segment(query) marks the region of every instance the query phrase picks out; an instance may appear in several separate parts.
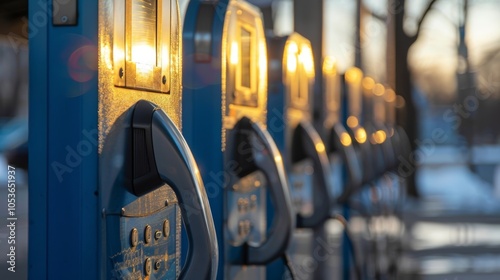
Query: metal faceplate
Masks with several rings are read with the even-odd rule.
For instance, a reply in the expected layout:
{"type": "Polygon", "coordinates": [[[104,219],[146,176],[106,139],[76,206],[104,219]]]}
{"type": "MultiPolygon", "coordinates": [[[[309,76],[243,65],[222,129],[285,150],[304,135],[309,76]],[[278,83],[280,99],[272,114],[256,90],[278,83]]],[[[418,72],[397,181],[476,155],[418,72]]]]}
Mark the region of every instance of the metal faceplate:
{"type": "MultiPolygon", "coordinates": [[[[148,206],[147,197],[142,197],[125,207],[123,209],[119,216],[108,216],[107,223],[109,228],[115,228],[113,223],[119,223],[119,233],[108,231],[108,237],[113,238],[111,235],[118,234],[114,237],[119,239],[119,243],[109,242],[120,246],[110,248],[109,255],[112,268],[108,276],[112,279],[142,279],[149,275],[149,279],[175,279],[178,275],[177,257],[179,253],[177,250],[178,230],[176,225],[180,225],[180,218],[178,214],[178,207],[174,204],[170,206],[165,206],[167,200],[163,200],[164,204],[157,204],[159,208],[148,206]],[[150,208],[149,211],[144,211],[144,208],[150,208]]],[[[156,191],[153,195],[164,199],[167,191],[167,186],[164,186],[160,191],[156,191]]]]}
{"type": "Polygon", "coordinates": [[[138,197],[132,194],[127,187],[127,181],[130,180],[126,156],[130,147],[130,112],[126,111],[117,121],[107,137],[100,155],[100,190],[102,213],[102,244],[101,251],[103,256],[102,273],[102,278],[111,279],[132,279],[136,276],[144,277],[150,274],[152,279],[175,279],[180,273],[179,267],[181,218],[177,199],[171,188],[165,185],[147,194],[138,197]],[[135,227],[138,236],[134,238],[132,232],[135,227]],[[163,235],[156,238],[156,231],[161,231],[163,235]],[[168,226],[163,226],[167,220],[168,226]],[[146,236],[152,236],[148,241],[146,236]],[[150,264],[152,269],[148,271],[150,264]]]}
{"type": "Polygon", "coordinates": [[[181,61],[180,18],[177,0],[164,0],[148,1],[149,5],[154,3],[161,13],[157,13],[157,40],[153,48],[157,49],[156,65],[161,65],[161,75],[157,75],[157,69],[152,69],[153,76],[148,77],[135,76],[135,86],[130,86],[116,81],[130,78],[129,64],[120,72],[127,60],[123,50],[127,47],[120,32],[127,35],[130,31],[124,23],[130,15],[124,14],[137,1],[129,0],[99,0],[98,50],[98,74],[99,86],[98,90],[99,180],[99,193],[103,219],[101,240],[102,268],[101,278],[109,278],[109,272],[116,268],[116,273],[135,275],[140,267],[141,272],[145,272],[145,261],[148,256],[154,261],[164,259],[159,269],[154,270],[155,262],[152,262],[153,268],[150,279],[175,279],[179,273],[181,219],[176,197],[170,186],[165,186],[149,194],[139,197],[134,196],[125,189],[126,175],[129,171],[125,163],[125,156],[128,152],[128,133],[130,129],[130,109],[137,101],[142,99],[151,101],[161,107],[175,124],[180,128],[181,112],[181,61]],[[148,223],[152,227],[153,235],[165,218],[169,220],[170,232],[169,237],[164,237],[150,245],[142,244],[131,250],[129,239],[131,227],[137,227],[140,237],[148,223]],[[134,209],[134,217],[129,217],[127,207],[134,209]],[[124,206],[127,217],[121,216],[121,210],[124,206]],[[151,81],[156,88],[148,88],[151,81]],[[169,206],[165,209],[165,201],[169,201],[169,206]],[[161,89],[157,90],[156,85],[160,85],[161,89]],[[158,277],[165,274],[169,277],[158,277]],[[152,82],[150,77],[156,77],[152,82]],[[139,260],[143,263],[136,265],[139,260]],[[110,263],[116,264],[115,268],[110,263]]]}
{"type": "MultiPolygon", "coordinates": [[[[285,154],[290,155],[291,153],[293,135],[300,122],[305,121],[312,122],[313,94],[312,96],[315,76],[314,69],[314,64],[310,42],[298,33],[293,33],[288,38],[285,44],[282,61],[283,69],[283,81],[285,92],[284,92],[286,116],[285,125],[285,143],[286,149],[285,154]]],[[[293,166],[289,168],[295,169],[293,166]]]]}
{"type": "Polygon", "coordinates": [[[313,194],[314,190],[313,189],[315,181],[314,170],[313,164],[311,159],[306,159],[299,162],[295,163],[292,167],[289,177],[290,177],[290,185],[292,188],[291,194],[295,210],[303,216],[308,217],[313,214],[313,194]]]}
{"type": "Polygon", "coordinates": [[[231,0],[228,5],[224,24],[222,42],[222,97],[223,119],[223,141],[222,145],[224,151],[227,134],[226,130],[232,129],[238,120],[244,116],[254,121],[265,125],[266,121],[267,91],[267,56],[266,43],[261,13],[257,8],[243,1],[231,0]]]}
{"type": "MultiPolygon", "coordinates": [[[[122,55],[114,49],[121,41],[115,40],[115,36],[117,21],[114,14],[120,14],[114,9],[121,5],[114,5],[120,2],[131,2],[131,0],[99,0],[99,59],[98,63],[99,83],[99,152],[102,152],[103,144],[109,132],[118,118],[140,99],[148,100],[161,107],[177,126],[181,129],[181,95],[182,91],[181,84],[182,80],[181,65],[181,52],[182,50],[180,34],[181,30],[179,8],[176,0],[157,0],[157,2],[163,2],[163,7],[170,6],[170,11],[168,14],[169,21],[162,24],[168,26],[169,34],[169,43],[162,44],[162,48],[168,46],[170,55],[167,68],[162,68],[162,71],[168,71],[166,78],[169,85],[168,94],[161,94],[153,92],[151,89],[131,89],[115,85],[115,81],[120,75],[119,65],[115,63],[117,55],[122,55]]],[[[162,37],[166,40],[166,35],[162,37]]]]}
{"type": "MultiPolygon", "coordinates": [[[[223,123],[223,130],[231,130],[239,119],[244,116],[248,117],[256,122],[265,123],[266,118],[267,72],[267,66],[261,67],[261,61],[267,61],[266,48],[262,23],[261,15],[257,8],[243,1],[230,1],[226,12],[222,43],[222,73],[223,107],[225,111],[223,123]]],[[[226,201],[228,241],[234,246],[239,246],[246,243],[256,246],[261,244],[265,240],[266,226],[266,181],[264,175],[260,172],[254,172],[226,186],[226,201]]]]}
{"type": "Polygon", "coordinates": [[[240,246],[246,243],[251,246],[258,246],[266,239],[266,194],[267,184],[265,176],[261,171],[256,171],[240,179],[232,186],[228,188],[227,197],[228,213],[227,224],[228,240],[234,246],[240,246]]]}
{"type": "Polygon", "coordinates": [[[310,119],[311,111],[313,107],[313,90],[315,75],[312,48],[309,40],[297,33],[293,33],[288,37],[283,54],[283,82],[286,88],[287,107],[302,111],[306,118],[310,119]]]}

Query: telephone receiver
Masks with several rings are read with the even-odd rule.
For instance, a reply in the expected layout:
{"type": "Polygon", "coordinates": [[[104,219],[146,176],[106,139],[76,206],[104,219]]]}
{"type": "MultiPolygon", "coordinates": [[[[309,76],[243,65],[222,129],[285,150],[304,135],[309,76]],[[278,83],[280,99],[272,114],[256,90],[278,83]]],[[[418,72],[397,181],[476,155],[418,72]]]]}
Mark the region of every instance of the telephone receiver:
{"type": "Polygon", "coordinates": [[[189,243],[188,253],[185,264],[180,273],[179,279],[215,279],[217,274],[218,260],[218,247],[212,215],[208,200],[200,174],[193,156],[185,140],[179,130],[167,115],[156,105],[148,101],[140,100],[134,105],[131,128],[132,148],[131,163],[132,181],[130,187],[130,192],[139,197],[151,192],[165,184],[169,185],[173,189],[178,200],[189,243]]]}
{"type": "Polygon", "coordinates": [[[272,203],[274,207],[274,219],[269,231],[266,236],[266,240],[258,246],[251,246],[245,244],[244,255],[244,264],[251,265],[263,265],[268,264],[280,257],[284,255],[292,235],[294,223],[290,193],[281,156],[277,147],[268,132],[264,130],[256,123],[245,117],[244,117],[239,120],[231,131],[230,136],[232,141],[228,141],[228,159],[237,162],[239,167],[235,175],[236,180],[256,171],[261,171],[266,178],[272,203]],[[249,143],[252,152],[242,153],[238,150],[238,146],[242,143],[249,143]]]}
{"type": "Polygon", "coordinates": [[[328,158],[325,147],[319,135],[311,123],[307,121],[301,121],[295,129],[293,137],[291,159],[293,164],[305,159],[312,159],[315,179],[313,182],[313,214],[307,217],[297,213],[297,227],[302,228],[314,228],[319,226],[330,217],[330,201],[328,172],[329,164],[328,158]]]}

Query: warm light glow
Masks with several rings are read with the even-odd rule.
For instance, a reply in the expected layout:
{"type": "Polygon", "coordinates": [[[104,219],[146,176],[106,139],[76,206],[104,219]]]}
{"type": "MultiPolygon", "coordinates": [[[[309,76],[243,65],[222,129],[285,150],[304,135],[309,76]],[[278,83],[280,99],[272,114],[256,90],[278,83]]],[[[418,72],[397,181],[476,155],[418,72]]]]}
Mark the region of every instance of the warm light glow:
{"type": "Polygon", "coordinates": [[[290,72],[295,72],[297,68],[297,57],[298,47],[296,43],[292,41],[288,44],[287,55],[287,70],[290,72]]]}
{"type": "Polygon", "coordinates": [[[274,158],[275,162],[279,163],[280,161],[281,163],[282,159],[281,155],[276,155],[274,158]]]}
{"type": "Polygon", "coordinates": [[[264,42],[263,40],[259,42],[259,84],[262,86],[266,84],[267,80],[267,73],[268,73],[267,69],[268,65],[267,56],[267,50],[265,40],[264,42]]]}
{"type": "Polygon", "coordinates": [[[367,136],[366,132],[364,128],[358,128],[355,133],[355,138],[357,142],[362,144],[363,143],[367,140],[367,136]]]}
{"type": "Polygon", "coordinates": [[[385,93],[385,98],[386,102],[390,102],[391,103],[395,101],[396,99],[396,95],[394,91],[395,90],[389,89],[387,89],[385,93]]]}
{"type": "Polygon", "coordinates": [[[375,143],[380,144],[381,144],[385,141],[387,137],[386,133],[382,130],[378,130],[372,134],[372,137],[375,143]]]}
{"type": "Polygon", "coordinates": [[[312,51],[309,45],[303,44],[299,56],[299,61],[304,67],[304,69],[309,77],[314,75],[314,64],[312,51]]]}
{"type": "Polygon", "coordinates": [[[237,65],[239,61],[239,47],[237,42],[235,41],[231,43],[230,58],[230,63],[233,65],[237,65]]]}
{"type": "Polygon", "coordinates": [[[363,76],[362,70],[356,67],[353,67],[346,71],[345,76],[346,81],[350,83],[360,83],[363,76]]]}
{"type": "Polygon", "coordinates": [[[359,123],[358,119],[354,116],[349,116],[347,120],[347,125],[352,128],[353,128],[359,125],[359,123]]]}
{"type": "Polygon", "coordinates": [[[378,83],[377,83],[374,88],[373,91],[374,95],[378,96],[382,96],[383,95],[385,91],[385,87],[382,84],[378,83]]]}
{"type": "Polygon", "coordinates": [[[142,44],[140,45],[133,45],[132,48],[132,61],[136,63],[138,67],[141,65],[150,67],[156,65],[156,49],[153,47],[148,45],[142,44]]]}
{"type": "Polygon", "coordinates": [[[328,56],[326,57],[325,58],[323,64],[323,72],[327,74],[336,74],[336,65],[337,63],[334,57],[328,56]]]}
{"type": "Polygon", "coordinates": [[[294,73],[296,71],[297,67],[297,59],[295,55],[288,55],[287,58],[287,70],[292,73],[294,73]]]}
{"type": "Polygon", "coordinates": [[[325,151],[325,147],[323,143],[321,142],[319,143],[318,143],[315,145],[317,152],[322,153],[325,151]]]}
{"type": "Polygon", "coordinates": [[[346,146],[346,147],[351,145],[352,144],[352,140],[350,136],[347,132],[342,132],[340,136],[340,141],[342,145],[346,146]]]}
{"type": "Polygon", "coordinates": [[[144,3],[141,1],[131,1],[131,25],[130,30],[125,32],[130,32],[130,37],[131,57],[130,61],[135,62],[138,69],[142,68],[150,70],[152,66],[156,66],[157,55],[156,51],[157,41],[157,13],[158,13],[156,1],[148,1],[144,3]]]}
{"type": "Polygon", "coordinates": [[[375,82],[373,78],[369,77],[364,77],[362,81],[362,85],[365,91],[369,91],[373,89],[375,85],[375,82]]]}
{"type": "Polygon", "coordinates": [[[298,53],[298,46],[294,41],[290,41],[288,44],[288,54],[294,54],[298,53]]]}

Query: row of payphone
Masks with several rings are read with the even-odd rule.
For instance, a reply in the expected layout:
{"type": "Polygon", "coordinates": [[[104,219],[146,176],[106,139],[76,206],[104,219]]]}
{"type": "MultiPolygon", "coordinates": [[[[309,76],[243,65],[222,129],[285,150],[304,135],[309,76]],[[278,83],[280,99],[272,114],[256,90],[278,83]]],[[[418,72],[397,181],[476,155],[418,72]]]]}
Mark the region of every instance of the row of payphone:
{"type": "MultiPolygon", "coordinates": [[[[39,83],[31,92],[30,149],[32,166],[40,162],[48,163],[46,169],[31,173],[30,208],[30,278],[37,279],[118,279],[349,279],[354,270],[358,278],[387,272],[377,264],[373,269],[369,257],[380,255],[380,247],[374,238],[350,233],[340,240],[341,268],[332,272],[327,261],[314,256],[319,246],[330,246],[328,221],[337,216],[347,230],[346,220],[359,214],[369,224],[374,216],[396,215],[404,183],[394,172],[400,156],[409,151],[404,132],[396,126],[394,116],[396,94],[354,68],[340,75],[332,58],[326,58],[322,67],[325,83],[320,114],[324,124],[320,129],[314,128],[312,106],[315,71],[312,49],[308,40],[297,33],[282,37],[265,34],[260,10],[244,1],[190,1],[182,24],[177,0],[102,0],[95,3],[66,1],[54,17],[66,12],[75,18],[62,22],[59,18],[46,26],[30,41],[32,52],[31,84],[39,83]],[[356,243],[378,247],[362,258],[356,258],[356,243]],[[63,267],[59,262],[61,258],[74,260],[63,267]],[[67,147],[77,151],[77,163],[67,147]],[[47,71],[37,70],[44,64],[47,71]]],[[[33,9],[43,8],[37,2],[33,9]]],[[[377,238],[388,234],[377,232],[377,238]]]]}

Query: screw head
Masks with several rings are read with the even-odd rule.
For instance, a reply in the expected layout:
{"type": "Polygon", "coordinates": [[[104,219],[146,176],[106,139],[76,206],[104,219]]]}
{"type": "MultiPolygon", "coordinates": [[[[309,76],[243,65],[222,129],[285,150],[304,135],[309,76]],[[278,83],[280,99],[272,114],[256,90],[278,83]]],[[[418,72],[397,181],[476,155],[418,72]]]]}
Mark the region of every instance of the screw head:
{"type": "Polygon", "coordinates": [[[161,266],[161,263],[158,259],[155,263],[155,270],[159,270],[161,266]]]}
{"type": "Polygon", "coordinates": [[[124,74],[124,72],[123,68],[120,68],[119,71],[119,77],[122,78],[123,78],[124,74]]]}
{"type": "Polygon", "coordinates": [[[163,75],[162,80],[163,85],[165,85],[167,81],[166,77],[167,76],[163,75]]]}
{"type": "Polygon", "coordinates": [[[159,240],[162,236],[162,232],[160,230],[156,230],[158,231],[155,231],[155,240],[159,240]]]}
{"type": "Polygon", "coordinates": [[[62,16],[60,20],[62,21],[60,22],[66,23],[68,21],[68,17],[66,16],[62,16]]]}
{"type": "Polygon", "coordinates": [[[130,242],[132,247],[136,247],[138,244],[138,238],[139,240],[138,234],[138,230],[135,228],[134,227],[131,231],[130,236],[130,242]]]}
{"type": "Polygon", "coordinates": [[[147,258],[145,261],[144,267],[145,273],[148,277],[151,274],[152,264],[151,258],[147,258]]]}
{"type": "Polygon", "coordinates": [[[152,229],[150,225],[148,225],[145,227],[144,234],[144,240],[146,244],[150,243],[152,238],[152,229]]]}

